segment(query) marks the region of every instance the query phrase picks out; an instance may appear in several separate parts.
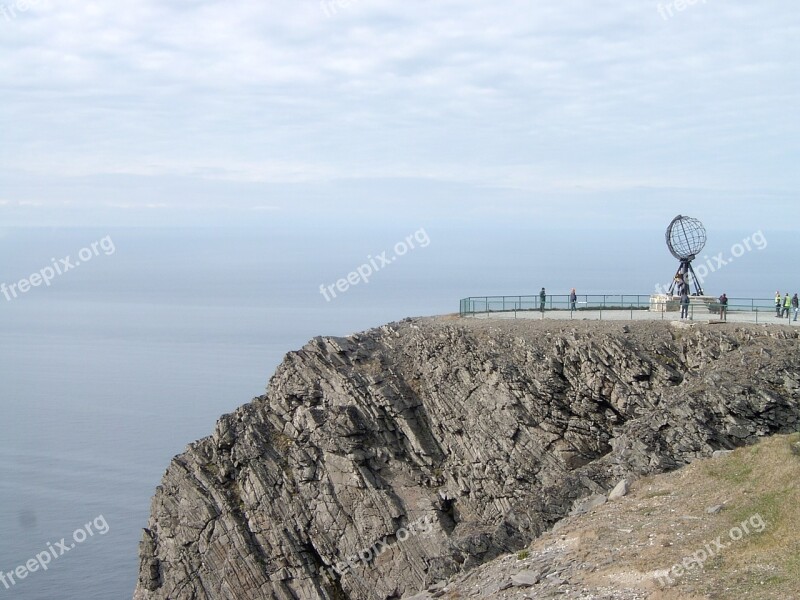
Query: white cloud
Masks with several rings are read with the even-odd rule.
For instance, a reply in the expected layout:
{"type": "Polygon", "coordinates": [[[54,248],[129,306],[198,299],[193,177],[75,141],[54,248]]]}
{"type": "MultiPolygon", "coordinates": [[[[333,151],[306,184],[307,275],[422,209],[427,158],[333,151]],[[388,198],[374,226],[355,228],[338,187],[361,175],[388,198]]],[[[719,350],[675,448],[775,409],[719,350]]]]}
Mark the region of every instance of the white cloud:
{"type": "Polygon", "coordinates": [[[501,3],[443,0],[437,3],[354,0],[327,11],[319,1],[256,0],[114,3],[109,0],[44,2],[0,26],[0,82],[5,92],[0,112],[2,169],[34,180],[44,174],[62,178],[125,175],[239,182],[322,184],[331,180],[405,178],[513,188],[533,193],[575,189],[601,193],[611,190],[690,188],[704,190],[797,191],[799,180],[794,164],[800,125],[797,115],[800,19],[789,0],[742,4],[730,0],[697,4],[665,21],[655,3],[567,0],[546,3],[516,0],[501,3]]]}

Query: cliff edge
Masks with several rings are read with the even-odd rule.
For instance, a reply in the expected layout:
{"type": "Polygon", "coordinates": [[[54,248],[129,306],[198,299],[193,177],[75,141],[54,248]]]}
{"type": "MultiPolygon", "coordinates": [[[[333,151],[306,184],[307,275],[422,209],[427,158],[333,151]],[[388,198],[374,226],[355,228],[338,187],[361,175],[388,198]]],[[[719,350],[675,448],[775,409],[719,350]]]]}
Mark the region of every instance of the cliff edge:
{"type": "Polygon", "coordinates": [[[212,436],[192,444],[170,464],[153,499],[151,516],[140,546],[140,572],[134,600],[301,599],[389,599],[422,590],[527,545],[591,496],[605,493],[619,481],[669,471],[717,451],[752,444],[765,435],[797,431],[800,420],[800,373],[796,331],[782,326],[532,321],[469,320],[441,317],[408,319],[346,338],[318,338],[287,356],[270,381],[266,394],[219,420],[212,436]]]}

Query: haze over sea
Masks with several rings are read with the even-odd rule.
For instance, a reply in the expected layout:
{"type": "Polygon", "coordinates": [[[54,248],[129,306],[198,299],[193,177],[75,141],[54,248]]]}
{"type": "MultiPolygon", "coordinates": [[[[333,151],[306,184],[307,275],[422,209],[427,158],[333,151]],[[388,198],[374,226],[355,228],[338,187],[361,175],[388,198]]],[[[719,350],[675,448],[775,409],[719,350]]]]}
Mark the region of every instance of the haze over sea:
{"type": "MultiPolygon", "coordinates": [[[[100,515],[108,522],[108,534],[93,536],[7,590],[0,584],[0,596],[37,600],[56,598],[120,599],[132,596],[137,570],[137,545],[148,516],[150,498],[171,458],[192,441],[210,434],[218,417],[264,392],[265,383],[286,352],[297,349],[315,335],[344,335],[409,316],[456,312],[461,296],[489,294],[535,294],[544,284],[550,293],[566,293],[573,285],[582,293],[650,293],[657,282],[667,282],[677,265],[664,247],[662,230],[585,232],[565,236],[510,223],[487,231],[476,226],[400,221],[377,228],[332,229],[319,222],[291,228],[276,224],[245,228],[15,228],[3,230],[0,240],[0,283],[13,283],[107,236],[113,241],[113,253],[104,253],[9,302],[0,295],[0,374],[3,415],[0,425],[0,571],[9,572],[100,515]],[[360,283],[328,302],[319,291],[320,284],[332,284],[382,252],[420,231],[417,247],[373,275],[368,284],[360,283]]],[[[795,291],[800,283],[789,279],[791,260],[800,248],[790,233],[763,231],[768,247],[749,252],[709,277],[705,286],[714,294],[769,297],[777,287],[795,291]]],[[[754,231],[710,231],[709,255],[727,251],[754,231]]]]}
{"type": "Polygon", "coordinates": [[[678,213],[701,219],[708,230],[708,243],[695,266],[710,266],[704,290],[732,299],[800,291],[799,253],[800,15],[794,2],[619,2],[614,0],[393,2],[340,0],[68,2],[0,0],[0,446],[0,599],[130,600],[138,573],[138,545],[155,489],[171,459],[193,441],[211,434],[217,418],[260,394],[283,356],[318,335],[345,335],[406,317],[453,313],[466,296],[561,294],[649,294],[670,283],[678,265],[664,245],[664,229],[678,213]]]}

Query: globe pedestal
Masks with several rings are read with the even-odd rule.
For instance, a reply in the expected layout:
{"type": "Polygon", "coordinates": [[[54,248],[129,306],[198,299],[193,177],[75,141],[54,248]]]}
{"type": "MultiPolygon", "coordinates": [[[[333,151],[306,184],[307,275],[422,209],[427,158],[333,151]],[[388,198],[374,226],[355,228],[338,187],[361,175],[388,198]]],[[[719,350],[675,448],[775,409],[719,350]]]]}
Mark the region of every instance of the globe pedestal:
{"type": "Polygon", "coordinates": [[[650,296],[650,301],[649,312],[677,312],[680,307],[680,301],[679,297],[669,294],[654,294],[650,296]]]}
{"type": "MultiPolygon", "coordinates": [[[[669,294],[654,294],[650,296],[649,312],[678,312],[680,309],[680,296],[669,294]]],[[[702,296],[690,296],[690,311],[706,310],[710,313],[716,313],[719,309],[719,302],[718,298],[713,296],[704,295],[702,296]]]]}

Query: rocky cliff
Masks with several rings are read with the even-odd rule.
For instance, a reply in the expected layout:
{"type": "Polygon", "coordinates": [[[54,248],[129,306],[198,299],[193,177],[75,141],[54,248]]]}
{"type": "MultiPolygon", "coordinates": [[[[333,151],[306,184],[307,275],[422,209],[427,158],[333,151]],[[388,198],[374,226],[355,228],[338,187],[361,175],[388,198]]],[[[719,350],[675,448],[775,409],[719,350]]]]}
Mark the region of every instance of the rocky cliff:
{"type": "Polygon", "coordinates": [[[140,575],[134,599],[397,599],[526,545],[571,511],[578,500],[611,489],[618,480],[671,470],[717,450],[745,445],[771,433],[796,431],[800,420],[800,363],[796,332],[784,326],[704,325],[677,327],[662,322],[618,323],[537,321],[494,321],[435,318],[407,320],[346,338],[318,338],[287,357],[271,379],[266,394],[220,419],[212,436],[195,443],[172,461],[153,500],[151,517],[140,546],[140,575]]]}

